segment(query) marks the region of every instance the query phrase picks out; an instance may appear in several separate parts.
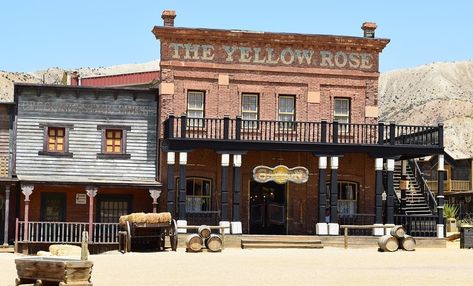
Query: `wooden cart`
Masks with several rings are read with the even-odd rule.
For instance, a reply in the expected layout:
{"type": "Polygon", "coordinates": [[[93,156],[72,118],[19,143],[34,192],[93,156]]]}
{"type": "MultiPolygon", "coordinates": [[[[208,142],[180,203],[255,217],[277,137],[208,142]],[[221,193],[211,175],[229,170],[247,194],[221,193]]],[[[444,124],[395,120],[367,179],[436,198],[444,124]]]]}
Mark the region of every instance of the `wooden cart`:
{"type": "Polygon", "coordinates": [[[172,251],[176,251],[178,242],[177,222],[173,219],[171,221],[160,223],[136,223],[127,221],[119,233],[119,250],[124,253],[133,250],[131,249],[149,250],[153,249],[164,250],[166,249],[165,236],[169,237],[170,245],[172,251]]]}

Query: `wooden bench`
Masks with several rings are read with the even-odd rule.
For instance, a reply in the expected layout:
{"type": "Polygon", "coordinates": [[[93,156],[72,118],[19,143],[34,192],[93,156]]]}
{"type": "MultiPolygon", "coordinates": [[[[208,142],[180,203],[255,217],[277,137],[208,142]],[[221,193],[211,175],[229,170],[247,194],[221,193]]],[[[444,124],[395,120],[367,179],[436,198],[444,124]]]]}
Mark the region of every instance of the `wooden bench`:
{"type": "Polygon", "coordinates": [[[339,225],[341,226],[339,227],[344,229],[344,248],[347,249],[348,247],[348,229],[373,229],[373,232],[375,228],[384,228],[377,225],[339,225]]]}

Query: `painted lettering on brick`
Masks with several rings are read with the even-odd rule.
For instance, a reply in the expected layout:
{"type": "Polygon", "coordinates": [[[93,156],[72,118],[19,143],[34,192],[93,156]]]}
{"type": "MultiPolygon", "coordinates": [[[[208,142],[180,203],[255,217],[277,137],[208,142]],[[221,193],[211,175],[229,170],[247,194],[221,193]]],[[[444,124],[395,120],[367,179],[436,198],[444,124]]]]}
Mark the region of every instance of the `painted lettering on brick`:
{"type": "Polygon", "coordinates": [[[309,66],[327,68],[345,68],[367,70],[372,70],[375,66],[373,54],[359,52],[341,51],[306,49],[299,49],[291,47],[255,47],[232,45],[220,45],[180,43],[170,43],[168,52],[164,54],[164,58],[179,60],[207,61],[229,63],[256,64],[298,66],[309,66]]]}

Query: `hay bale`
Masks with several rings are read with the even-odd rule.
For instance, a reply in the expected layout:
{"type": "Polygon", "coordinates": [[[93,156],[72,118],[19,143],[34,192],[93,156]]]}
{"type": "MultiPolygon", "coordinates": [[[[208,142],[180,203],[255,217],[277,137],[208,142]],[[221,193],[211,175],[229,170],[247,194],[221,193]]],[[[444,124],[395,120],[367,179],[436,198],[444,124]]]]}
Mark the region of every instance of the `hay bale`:
{"type": "Polygon", "coordinates": [[[168,212],[163,212],[159,213],[150,213],[146,215],[146,222],[149,223],[169,223],[172,219],[172,217],[170,213],[168,212]]]}
{"type": "Polygon", "coordinates": [[[52,255],[50,254],[52,253],[45,251],[38,251],[36,255],[39,256],[47,257],[52,255]]]}
{"type": "Polygon", "coordinates": [[[142,212],[140,213],[133,213],[129,215],[128,220],[129,221],[133,223],[146,223],[146,214],[142,212]]]}
{"type": "Polygon", "coordinates": [[[119,220],[119,224],[121,225],[125,225],[129,218],[129,215],[122,215],[124,216],[120,216],[119,220]]]}
{"type": "Polygon", "coordinates": [[[59,244],[53,244],[49,246],[49,252],[54,256],[75,256],[80,257],[81,255],[81,247],[75,245],[59,244]]]}

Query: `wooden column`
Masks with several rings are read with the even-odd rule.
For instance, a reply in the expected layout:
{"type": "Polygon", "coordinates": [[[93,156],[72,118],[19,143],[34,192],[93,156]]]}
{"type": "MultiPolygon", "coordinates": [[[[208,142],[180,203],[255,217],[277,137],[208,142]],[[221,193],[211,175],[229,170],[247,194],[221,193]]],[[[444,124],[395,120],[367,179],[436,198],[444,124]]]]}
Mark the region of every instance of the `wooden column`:
{"type": "Polygon", "coordinates": [[[153,200],[152,203],[153,209],[153,213],[156,213],[157,211],[157,200],[160,196],[161,192],[161,190],[155,189],[149,189],[149,191],[150,195],[153,200]]]}
{"type": "Polygon", "coordinates": [[[186,219],[186,174],[187,156],[187,152],[180,152],[179,155],[179,169],[180,173],[179,186],[179,203],[178,214],[179,220],[181,220],[185,221],[186,219]]]}
{"type": "Polygon", "coordinates": [[[383,158],[376,158],[375,161],[375,224],[383,224],[383,207],[382,203],[383,203],[382,197],[383,189],[383,181],[382,183],[383,177],[382,171],[383,169],[383,158]]]}
{"type": "Polygon", "coordinates": [[[437,173],[438,171],[437,178],[437,184],[438,189],[437,196],[437,206],[438,224],[443,226],[444,222],[443,214],[444,202],[444,171],[445,173],[444,166],[444,155],[439,155],[438,158],[437,173]]]}
{"type": "Polygon", "coordinates": [[[97,187],[93,186],[87,186],[86,188],[86,192],[89,198],[89,228],[88,226],[89,234],[89,242],[91,243],[93,240],[94,235],[93,228],[93,220],[94,200],[95,195],[96,197],[97,191],[97,187]]]}
{"type": "Polygon", "coordinates": [[[330,223],[338,223],[338,191],[337,172],[339,163],[338,161],[339,157],[331,157],[331,161],[330,165],[331,169],[331,180],[330,201],[330,223]]]}
{"type": "Polygon", "coordinates": [[[318,222],[321,223],[325,223],[326,209],[326,185],[325,181],[326,179],[327,157],[323,156],[319,158],[319,172],[318,193],[318,214],[319,212],[318,218],[318,222]]]}
{"type": "Polygon", "coordinates": [[[174,169],[175,165],[175,153],[173,152],[168,152],[167,155],[167,211],[171,213],[171,215],[173,218],[176,216],[175,187],[174,169]]]}
{"type": "Polygon", "coordinates": [[[9,222],[9,211],[10,189],[10,185],[6,184],[8,185],[5,185],[5,212],[4,219],[5,217],[4,229],[4,241],[3,246],[8,246],[8,242],[9,222]]]}
{"type": "Polygon", "coordinates": [[[233,198],[232,217],[232,221],[237,222],[241,221],[240,220],[240,205],[241,195],[240,197],[241,189],[241,159],[242,161],[241,155],[237,154],[238,155],[233,155],[233,164],[234,168],[233,169],[233,198]]]}
{"type": "Polygon", "coordinates": [[[33,193],[34,185],[26,184],[22,184],[21,187],[22,192],[25,197],[24,202],[25,202],[24,213],[24,225],[23,240],[29,241],[28,240],[28,229],[29,209],[29,203],[31,194],[33,193]]]}
{"type": "Polygon", "coordinates": [[[229,154],[221,154],[221,221],[228,221],[228,176],[229,158],[229,154]]]}
{"type": "Polygon", "coordinates": [[[388,159],[387,162],[387,196],[386,207],[387,211],[386,224],[394,224],[394,159],[388,159]]]}

